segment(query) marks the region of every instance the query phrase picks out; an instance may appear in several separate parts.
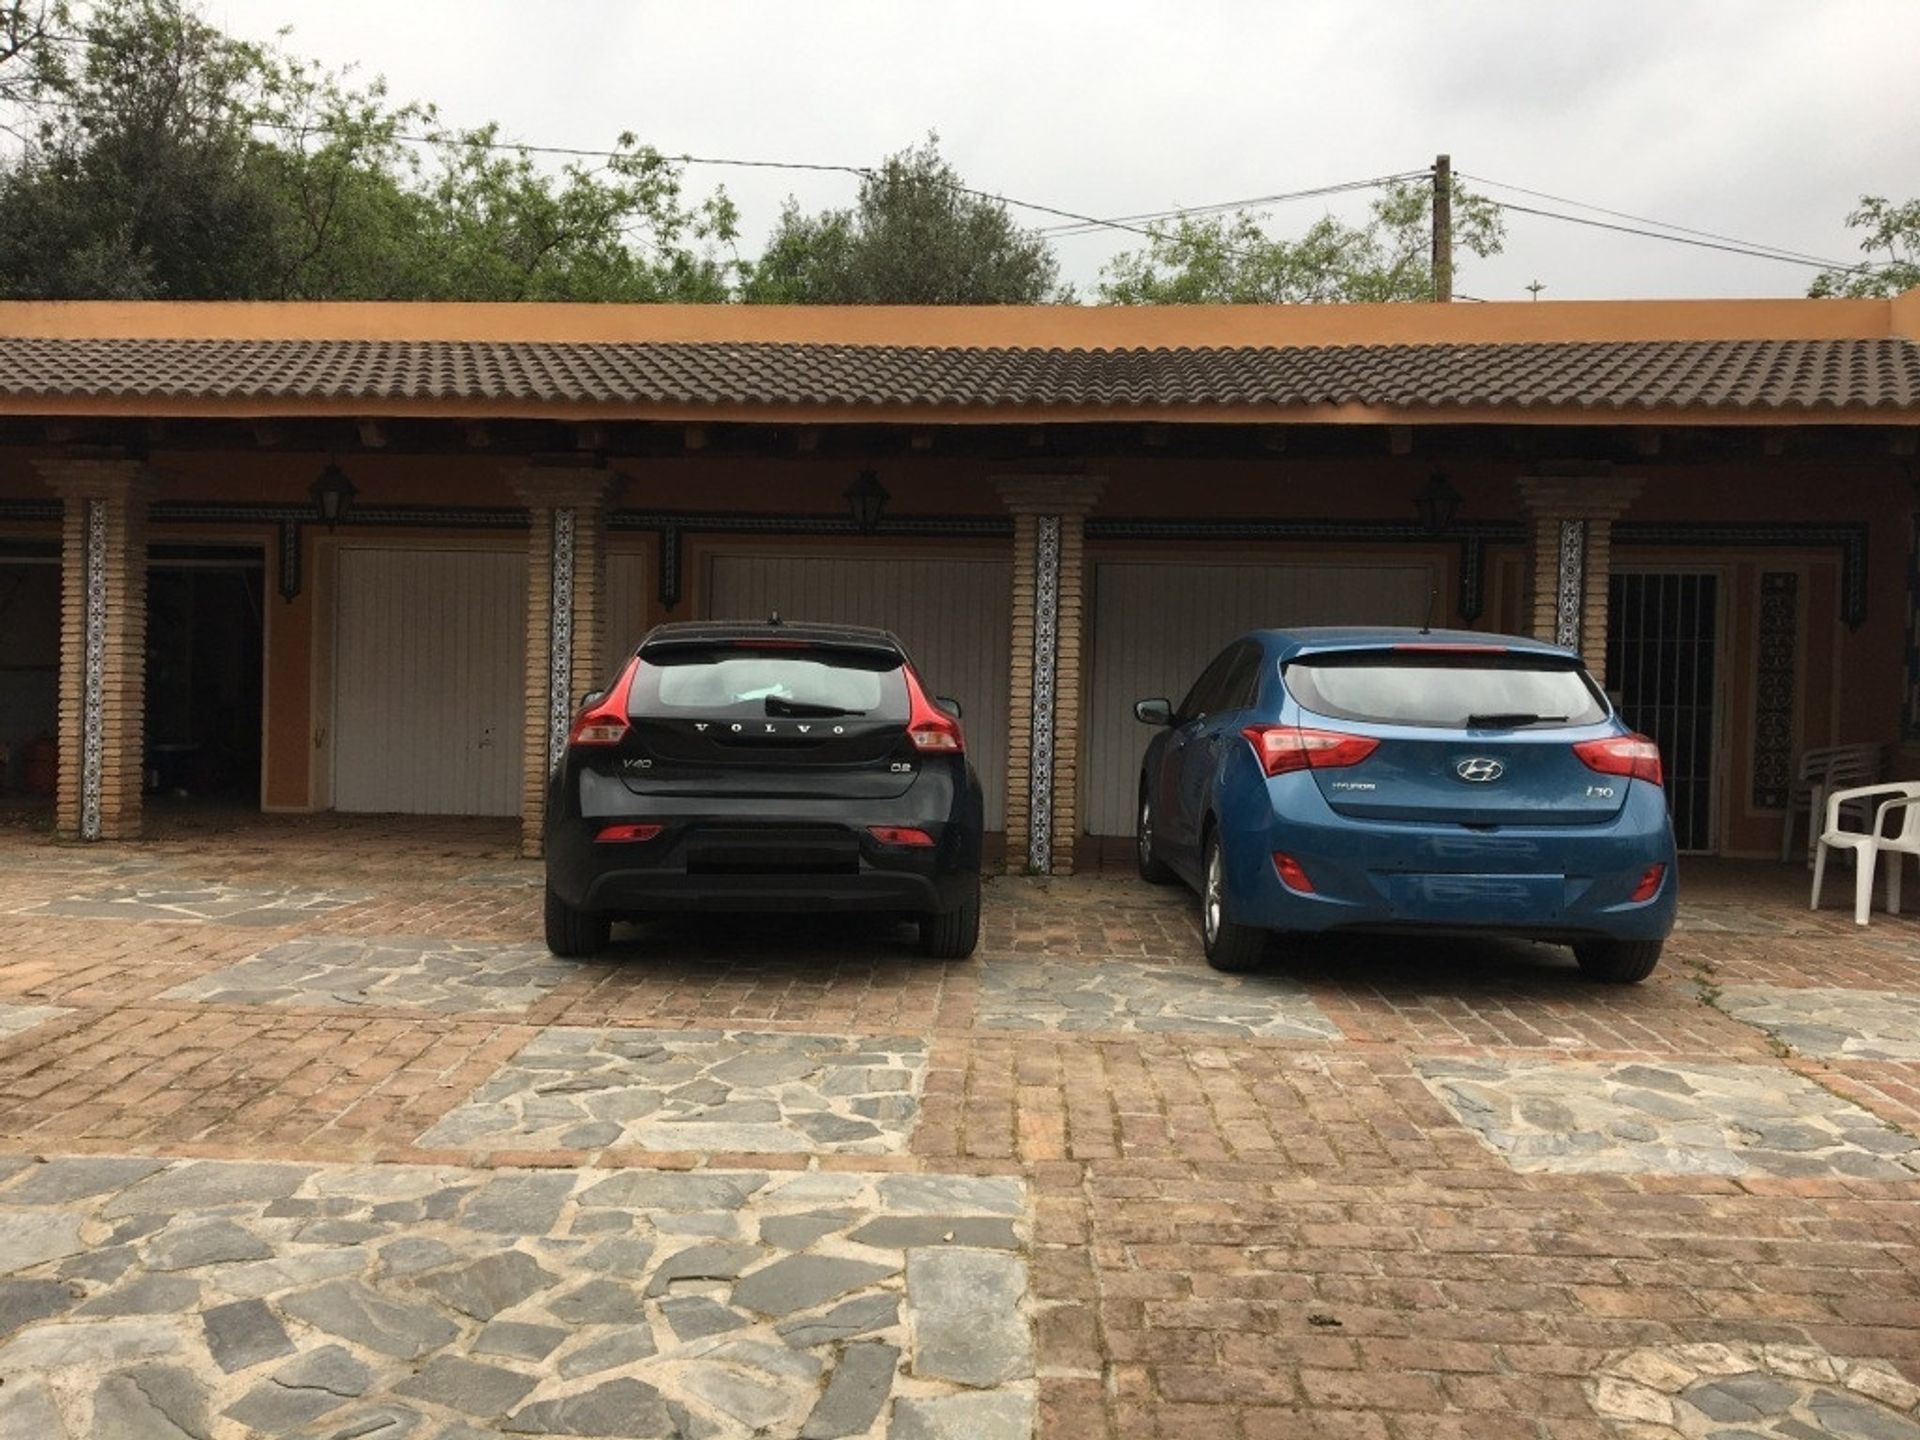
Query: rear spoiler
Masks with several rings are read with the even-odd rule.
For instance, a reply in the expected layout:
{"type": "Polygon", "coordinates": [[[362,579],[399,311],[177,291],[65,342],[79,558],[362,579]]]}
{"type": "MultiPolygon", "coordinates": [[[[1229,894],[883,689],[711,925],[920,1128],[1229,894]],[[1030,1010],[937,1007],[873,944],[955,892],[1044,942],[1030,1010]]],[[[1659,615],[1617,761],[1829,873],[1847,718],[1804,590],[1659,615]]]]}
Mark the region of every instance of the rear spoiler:
{"type": "Polygon", "coordinates": [[[744,631],[732,634],[673,634],[645,639],[635,654],[640,658],[677,656],[732,650],[761,651],[824,651],[859,657],[869,662],[886,661],[889,665],[904,664],[907,658],[898,646],[881,639],[806,631],[784,627],[780,630],[763,633],[744,631]]]}

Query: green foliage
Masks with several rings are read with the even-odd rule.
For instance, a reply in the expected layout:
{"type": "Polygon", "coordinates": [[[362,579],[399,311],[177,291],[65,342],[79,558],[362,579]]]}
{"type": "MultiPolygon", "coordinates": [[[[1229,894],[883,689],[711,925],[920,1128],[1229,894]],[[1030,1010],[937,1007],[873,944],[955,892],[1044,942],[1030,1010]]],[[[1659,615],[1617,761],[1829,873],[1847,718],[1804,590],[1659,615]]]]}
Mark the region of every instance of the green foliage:
{"type": "Polygon", "coordinates": [[[1863,266],[1823,271],[1813,282],[1808,292],[1811,297],[1886,297],[1920,286],[1920,198],[1896,205],[1882,196],[1862,196],[1858,207],[1846,217],[1849,228],[1865,232],[1858,247],[1869,256],[1874,268],[1863,266]]]}
{"type": "Polygon", "coordinates": [[[1003,203],[968,191],[954,168],[938,154],[936,135],[924,144],[899,152],[862,178],[854,208],[807,215],[790,199],[760,261],[745,268],[741,298],[755,302],[834,304],[1030,304],[1072,298],[1058,287],[1058,264],[1044,238],[1015,224],[1003,203]]]}
{"type": "MultiPolygon", "coordinates": [[[[1429,185],[1397,182],[1373,200],[1367,220],[1358,226],[1324,215],[1293,241],[1268,236],[1262,215],[1241,211],[1228,215],[1180,219],[1173,228],[1156,232],[1145,248],[1117,255],[1103,270],[1099,298],[1112,304],[1184,304],[1423,301],[1432,298],[1429,185]]],[[[1453,206],[1456,256],[1462,248],[1482,258],[1500,252],[1505,233],[1498,205],[1454,183],[1453,206]]]]}
{"type": "Polygon", "coordinates": [[[0,178],[0,294],[35,298],[611,300],[724,299],[733,263],[715,253],[736,234],[736,214],[723,191],[689,206],[675,165],[627,135],[607,160],[549,171],[488,128],[441,135],[431,106],[391,104],[381,83],[358,89],[275,48],[232,40],[202,20],[186,0],[101,0],[84,15],[78,45],[41,47],[21,107],[33,119],[24,152],[0,178]]]}

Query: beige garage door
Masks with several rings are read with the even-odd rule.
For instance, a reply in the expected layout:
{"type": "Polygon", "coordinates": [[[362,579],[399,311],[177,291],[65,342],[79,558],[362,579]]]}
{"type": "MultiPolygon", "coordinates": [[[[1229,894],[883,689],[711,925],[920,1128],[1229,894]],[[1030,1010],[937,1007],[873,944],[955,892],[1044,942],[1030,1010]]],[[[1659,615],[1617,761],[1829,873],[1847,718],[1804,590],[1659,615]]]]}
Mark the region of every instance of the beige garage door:
{"type": "Polygon", "coordinates": [[[1011,598],[1009,561],[986,559],[891,559],[721,554],[709,559],[707,611],[713,619],[757,619],[777,610],[785,619],[878,626],[897,633],[934,691],[961,701],[969,753],[983,785],[987,828],[1003,829],[1011,598]]]}
{"type": "Polygon", "coordinates": [[[1429,586],[1438,582],[1429,565],[1137,563],[1110,562],[1095,567],[1086,828],[1093,835],[1132,834],[1141,756],[1153,733],[1134,719],[1131,708],[1137,699],[1162,695],[1178,703],[1207,662],[1238,635],[1251,628],[1330,624],[1419,624],[1426,612],[1429,586]]]}
{"type": "Polygon", "coordinates": [[[633,552],[612,552],[606,556],[605,589],[607,603],[605,636],[608,676],[636,649],[647,628],[649,575],[646,554],[633,552]]]}
{"type": "Polygon", "coordinates": [[[339,554],[334,663],[334,806],[344,812],[510,815],[520,813],[527,569],[525,552],[350,547],[339,554]]]}

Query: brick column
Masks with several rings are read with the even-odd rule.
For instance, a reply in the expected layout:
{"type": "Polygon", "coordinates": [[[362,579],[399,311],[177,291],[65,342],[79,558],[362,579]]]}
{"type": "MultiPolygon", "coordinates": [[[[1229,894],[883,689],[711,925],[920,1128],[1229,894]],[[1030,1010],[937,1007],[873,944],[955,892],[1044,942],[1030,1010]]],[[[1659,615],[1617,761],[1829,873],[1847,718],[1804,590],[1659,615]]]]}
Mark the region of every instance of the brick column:
{"type": "Polygon", "coordinates": [[[1078,766],[1081,725],[1084,589],[1084,522],[1105,481],[1079,476],[1008,478],[998,488],[1015,521],[1006,818],[1008,869],[1014,872],[1071,873],[1078,830],[1078,766]]]}
{"type": "Polygon", "coordinates": [[[141,824],[144,763],[147,508],[154,482],[142,462],[124,459],[56,457],[33,462],[43,479],[64,503],[56,828],[61,837],[88,841],[138,838],[141,824]]]}
{"type": "Polygon", "coordinates": [[[598,470],[534,465],[522,468],[512,477],[515,490],[530,510],[522,823],[522,854],[532,857],[541,853],[545,801],[550,774],[562,752],[576,699],[603,681],[605,522],[610,477],[598,470]]]}
{"type": "Polygon", "coordinates": [[[1611,525],[1639,493],[1642,481],[1612,477],[1524,477],[1517,482],[1531,521],[1529,625],[1533,636],[1579,651],[1595,678],[1604,685],[1611,567],[1611,525]]]}

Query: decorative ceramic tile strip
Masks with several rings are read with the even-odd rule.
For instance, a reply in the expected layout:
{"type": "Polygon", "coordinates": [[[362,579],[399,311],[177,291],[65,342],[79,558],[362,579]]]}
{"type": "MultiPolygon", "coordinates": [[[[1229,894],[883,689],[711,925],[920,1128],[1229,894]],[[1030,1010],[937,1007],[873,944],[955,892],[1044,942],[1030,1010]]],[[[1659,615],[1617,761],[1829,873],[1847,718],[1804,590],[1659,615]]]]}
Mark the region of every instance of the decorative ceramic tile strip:
{"type": "Polygon", "coordinates": [[[82,694],[82,754],[80,839],[91,841],[101,839],[101,813],[104,761],[104,677],[106,630],[107,560],[107,506],[105,500],[89,499],[85,511],[85,558],[83,571],[85,624],[82,694]]]}
{"type": "Polygon", "coordinates": [[[1565,519],[1560,522],[1556,578],[1555,643],[1575,651],[1580,648],[1584,604],[1587,521],[1578,519],[1565,519]]]}
{"type": "Polygon", "coordinates": [[[573,631],[573,601],[576,546],[576,510],[572,507],[557,507],[553,512],[550,593],[549,656],[549,767],[557,766],[564,754],[571,710],[573,631]]]}
{"type": "Polygon", "coordinates": [[[1031,745],[1030,749],[1028,866],[1042,874],[1051,870],[1054,748],[1058,647],[1059,592],[1061,549],[1059,516],[1040,516],[1036,520],[1034,615],[1033,621],[1031,745]]]}
{"type": "Polygon", "coordinates": [[[1758,626],[1752,803],[1762,809],[1785,809],[1793,779],[1795,693],[1797,676],[1798,575],[1794,572],[1769,572],[1761,575],[1761,600],[1758,626]]]}

